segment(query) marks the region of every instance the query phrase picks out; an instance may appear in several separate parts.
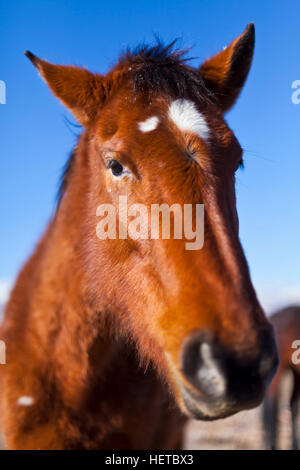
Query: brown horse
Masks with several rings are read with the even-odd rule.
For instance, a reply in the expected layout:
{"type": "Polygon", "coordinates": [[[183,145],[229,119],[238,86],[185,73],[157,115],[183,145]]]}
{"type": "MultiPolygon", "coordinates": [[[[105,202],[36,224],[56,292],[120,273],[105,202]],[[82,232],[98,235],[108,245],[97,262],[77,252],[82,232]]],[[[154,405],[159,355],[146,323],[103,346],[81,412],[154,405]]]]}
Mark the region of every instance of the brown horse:
{"type": "MultiPolygon", "coordinates": [[[[36,250],[19,275],[7,306],[0,336],[7,344],[7,364],[1,368],[1,417],[6,447],[12,449],[149,449],[180,448],[186,416],[202,419],[218,419],[258,405],[276,368],[277,358],[272,328],[258,303],[238,235],[238,222],[235,203],[234,176],[242,157],[241,147],[222,116],[234,103],[247,77],[254,49],[254,27],[250,24],[243,34],[197,69],[189,66],[181,53],[170,46],[141,47],[122,56],[116,66],[106,75],[96,75],[78,67],[53,65],[27,52],[28,56],[55,95],[70,109],[85,129],[68,163],[63,180],[57,210],[36,250]],[[126,196],[129,204],[138,203],[148,207],[153,204],[205,204],[204,245],[201,250],[186,249],[186,238],[176,239],[123,237],[100,239],[96,236],[99,204],[110,204],[117,209],[120,196],[126,196]]],[[[116,209],[118,221],[124,215],[116,209]]]]}
{"type": "Polygon", "coordinates": [[[279,355],[279,368],[270,386],[263,408],[263,418],[267,448],[276,449],[278,444],[278,418],[280,391],[280,386],[287,371],[291,371],[293,378],[293,388],[290,400],[290,404],[292,425],[292,447],[294,450],[298,449],[297,420],[300,397],[300,306],[290,306],[279,311],[273,315],[270,319],[274,327],[277,340],[279,355]]]}

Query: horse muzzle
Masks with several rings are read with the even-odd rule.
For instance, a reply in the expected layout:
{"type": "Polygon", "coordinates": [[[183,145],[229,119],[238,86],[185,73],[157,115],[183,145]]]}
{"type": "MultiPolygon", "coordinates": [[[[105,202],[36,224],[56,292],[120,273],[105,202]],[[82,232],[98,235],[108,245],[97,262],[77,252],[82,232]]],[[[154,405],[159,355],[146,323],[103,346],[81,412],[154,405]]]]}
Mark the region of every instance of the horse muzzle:
{"type": "Polygon", "coordinates": [[[231,350],[221,344],[217,340],[209,339],[208,335],[201,333],[194,335],[185,342],[181,356],[181,370],[180,377],[184,380],[177,381],[185,411],[195,419],[212,420],[226,417],[242,410],[254,408],[262,402],[266,388],[270,382],[276,371],[278,363],[277,349],[272,329],[261,335],[257,348],[254,352],[245,350],[231,350]]]}

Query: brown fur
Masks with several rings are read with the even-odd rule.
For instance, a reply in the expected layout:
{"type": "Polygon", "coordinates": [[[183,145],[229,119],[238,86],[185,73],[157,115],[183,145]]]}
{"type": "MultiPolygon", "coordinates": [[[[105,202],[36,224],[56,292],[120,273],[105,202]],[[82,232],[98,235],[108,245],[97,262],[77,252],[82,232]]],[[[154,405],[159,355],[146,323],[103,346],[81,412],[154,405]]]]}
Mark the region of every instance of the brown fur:
{"type": "Polygon", "coordinates": [[[19,275],[7,306],[0,336],[7,343],[7,365],[1,368],[1,417],[6,447],[10,449],[84,449],[107,448],[121,449],[180,448],[186,410],[179,388],[180,382],[193,389],[181,372],[180,357],[183,343],[193,332],[205,330],[217,337],[235,354],[260,354],[259,338],[261,333],[270,329],[255,294],[239,239],[234,190],[234,172],[241,158],[240,146],[223,118],[223,111],[232,106],[247,76],[253,51],[254,30],[251,24],[244,34],[199,70],[193,69],[174,54],[142,52],[124,57],[106,76],[96,75],[77,67],[53,65],[27,53],[53,92],[74,114],[85,127],[64,182],[64,189],[56,215],[32,256],[19,275]],[[98,240],[95,231],[97,222],[96,209],[99,203],[116,203],[119,194],[126,194],[130,203],[204,203],[206,212],[205,245],[199,253],[184,250],[184,240],[98,240]],[[212,136],[209,146],[193,135],[181,133],[166,117],[170,98],[192,98],[207,120],[212,136]],[[136,175],[136,182],[121,181],[114,186],[104,162],[110,151],[136,175]],[[137,123],[157,114],[162,122],[154,133],[143,134],[137,130],[137,123]],[[35,400],[33,406],[23,407],[17,404],[19,396],[31,396],[35,400]],[[201,165],[187,156],[188,151],[201,155],[201,165]],[[236,77],[231,87],[231,77],[236,77]]]}
{"type": "Polygon", "coordinates": [[[278,438],[280,421],[279,420],[279,414],[280,386],[288,371],[292,372],[293,380],[293,386],[290,401],[292,432],[292,447],[294,450],[299,449],[297,421],[299,409],[300,395],[300,365],[292,363],[292,356],[295,351],[292,347],[293,342],[300,339],[300,306],[291,306],[283,309],[272,315],[270,319],[275,329],[280,361],[278,370],[270,386],[264,405],[264,423],[266,435],[266,444],[268,448],[276,449],[278,445],[278,438]]]}

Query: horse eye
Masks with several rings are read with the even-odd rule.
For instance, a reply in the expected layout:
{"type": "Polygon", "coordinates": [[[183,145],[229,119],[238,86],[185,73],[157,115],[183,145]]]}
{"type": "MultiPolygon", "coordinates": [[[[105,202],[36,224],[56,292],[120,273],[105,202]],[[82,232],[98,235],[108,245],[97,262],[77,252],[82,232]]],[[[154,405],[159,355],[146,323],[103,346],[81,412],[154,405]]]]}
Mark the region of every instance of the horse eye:
{"type": "Polygon", "coordinates": [[[244,166],[245,168],[243,157],[238,163],[238,164],[235,171],[237,171],[239,169],[244,169],[244,166]]]}
{"type": "Polygon", "coordinates": [[[113,159],[109,162],[109,166],[108,166],[111,170],[113,175],[116,176],[120,176],[123,172],[124,169],[122,165],[118,161],[113,159]]]}

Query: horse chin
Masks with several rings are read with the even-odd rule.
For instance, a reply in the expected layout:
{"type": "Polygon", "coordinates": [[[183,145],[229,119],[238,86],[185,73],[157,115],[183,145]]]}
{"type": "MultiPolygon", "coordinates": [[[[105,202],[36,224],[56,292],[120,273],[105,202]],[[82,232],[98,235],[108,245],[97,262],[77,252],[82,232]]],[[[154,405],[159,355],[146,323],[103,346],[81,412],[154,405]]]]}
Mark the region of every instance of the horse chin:
{"type": "Polygon", "coordinates": [[[188,390],[184,387],[181,388],[182,402],[182,409],[190,418],[198,420],[209,421],[225,418],[234,414],[238,411],[232,404],[221,401],[218,401],[206,399],[197,396],[193,393],[188,390]]]}
{"type": "Polygon", "coordinates": [[[181,386],[181,407],[188,416],[193,419],[207,421],[211,421],[225,418],[233,415],[241,411],[254,408],[259,406],[262,400],[260,397],[255,401],[250,404],[239,405],[237,402],[205,398],[197,395],[186,388],[187,387],[181,386]]]}

